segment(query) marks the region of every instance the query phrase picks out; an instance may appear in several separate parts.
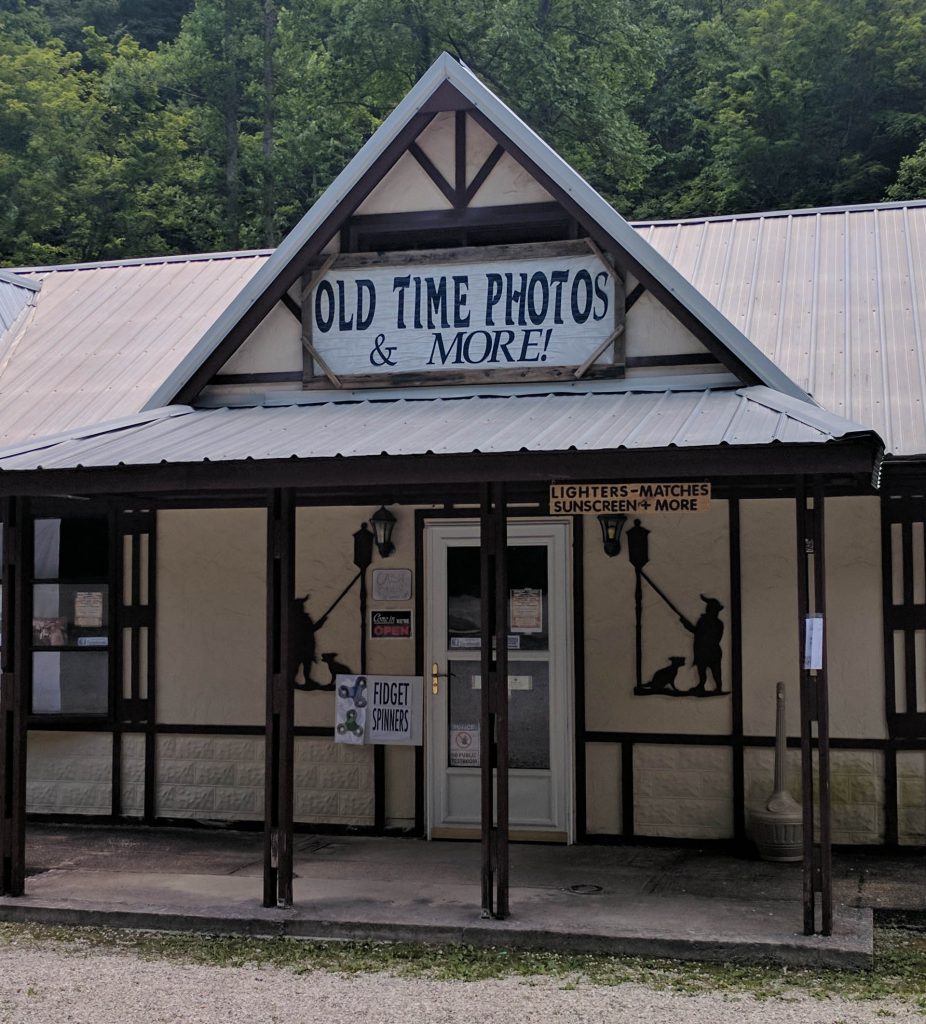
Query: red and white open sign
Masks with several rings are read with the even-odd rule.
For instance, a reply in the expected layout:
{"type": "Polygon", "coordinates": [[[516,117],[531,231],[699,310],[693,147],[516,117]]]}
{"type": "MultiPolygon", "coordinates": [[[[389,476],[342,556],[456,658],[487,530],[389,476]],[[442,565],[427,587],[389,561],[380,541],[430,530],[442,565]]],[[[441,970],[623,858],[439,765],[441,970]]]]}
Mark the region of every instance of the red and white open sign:
{"type": "Polygon", "coordinates": [[[413,637],[412,624],[412,609],[385,610],[373,609],[370,614],[370,637],[374,639],[386,639],[409,638],[413,637]]]}

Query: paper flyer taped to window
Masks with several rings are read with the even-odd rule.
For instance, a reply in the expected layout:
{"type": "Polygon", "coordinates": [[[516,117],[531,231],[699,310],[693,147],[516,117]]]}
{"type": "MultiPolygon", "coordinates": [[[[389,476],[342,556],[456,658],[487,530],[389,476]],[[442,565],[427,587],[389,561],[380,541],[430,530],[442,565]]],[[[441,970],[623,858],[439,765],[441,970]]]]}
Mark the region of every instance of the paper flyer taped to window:
{"type": "Polygon", "coordinates": [[[823,666],[823,644],[824,620],[821,614],[805,616],[804,670],[821,670],[823,666]]]}
{"type": "Polygon", "coordinates": [[[74,626],[85,628],[101,628],[103,624],[103,593],[98,591],[90,592],[79,592],[75,593],[74,606],[74,626]]]}
{"type": "Polygon", "coordinates": [[[543,590],[532,588],[510,590],[510,620],[512,633],[538,633],[543,631],[543,590]]]}

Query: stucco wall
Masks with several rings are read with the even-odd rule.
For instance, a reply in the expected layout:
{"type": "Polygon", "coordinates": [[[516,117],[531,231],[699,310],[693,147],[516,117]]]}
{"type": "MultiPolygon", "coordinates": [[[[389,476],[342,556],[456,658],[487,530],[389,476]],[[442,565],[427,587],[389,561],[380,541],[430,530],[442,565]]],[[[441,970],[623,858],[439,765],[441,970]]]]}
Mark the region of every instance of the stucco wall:
{"type": "MultiPolygon", "coordinates": [[[[159,513],[158,716],[162,724],[262,726],[264,713],[264,512],[246,509],[174,511],[159,513]]],[[[656,743],[637,743],[634,752],[634,814],[637,834],[713,838],[732,835],[732,760],[728,747],[658,743],[661,733],[729,734],[732,700],[634,696],[634,575],[624,550],[615,560],[604,556],[595,520],[589,520],[583,535],[587,728],[651,735],[656,743]]],[[[827,501],[827,575],[832,736],[865,739],[885,737],[877,500],[840,498],[827,501]]],[[[791,500],[741,501],[742,607],[745,735],[770,737],[774,729],[774,685],[781,678],[789,688],[788,734],[799,735],[794,510],[791,500]]],[[[260,819],[263,799],[263,737],[174,734],[157,738],[158,814],[169,817],[260,819]]],[[[649,517],[650,575],[690,619],[700,613],[702,592],[723,602],[725,687],[729,687],[730,650],[727,503],[717,500],[705,515],[649,517]]],[[[29,737],[28,808],[31,812],[109,814],[111,805],[111,738],[107,735],[32,731],[29,737]]],[[[373,815],[372,749],[343,747],[323,738],[301,737],[296,746],[296,819],[349,824],[371,824],[373,815]]],[[[371,509],[333,508],[297,511],[297,595],[308,594],[307,610],[318,621],[354,575],[352,533],[371,509]]],[[[833,838],[839,843],[878,843],[884,839],[884,754],[878,750],[832,751],[833,838]]],[[[595,742],[586,748],[588,832],[617,835],[621,826],[621,745],[595,742]]],[[[687,658],[677,682],[682,689],[695,685],[690,637],[661,599],[644,584],[644,681],[673,654],[687,658]]],[[[901,751],[898,756],[898,822],[901,843],[926,842],[926,753],[901,751]]],[[[317,653],[333,652],[349,668],[359,668],[359,612],[356,586],[339,604],[317,635],[317,653]]],[[[407,827],[414,817],[414,750],[397,746],[386,750],[387,823],[407,827]]],[[[124,814],[140,815],[144,799],[144,738],[123,737],[122,792],[124,814]]],[[[368,669],[392,674],[413,674],[415,640],[367,640],[368,669]]],[[[772,788],[772,749],[746,747],[745,776],[747,808],[758,804],[772,788]]],[[[296,724],[329,728],[333,717],[333,694],[296,692],[296,724]]],[[[414,568],[414,509],[395,506],[397,552],[382,566],[414,568]]],[[[798,753],[790,751],[788,779],[799,798],[798,753]]],[[[318,658],[312,678],[328,681],[326,665],[318,658]]]]}
{"type": "MultiPolygon", "coordinates": [[[[265,668],[265,513],[260,509],[167,512],[159,514],[159,721],[174,724],[263,725],[264,718],[265,668]]],[[[238,737],[172,735],[158,737],[158,813],[166,817],[261,818],[263,802],[263,737],[238,737]]],[[[347,748],[325,738],[297,738],[295,812],[297,820],[364,825],[373,822],[373,751],[370,747],[347,748]]],[[[372,510],[365,507],[297,509],[295,590],[317,626],[358,571],[353,564],[353,533],[372,510]]],[[[314,682],[330,684],[330,672],[321,655],[328,653],[354,672],[360,669],[359,584],[354,584],[316,632],[316,662],[309,672],[314,682]]],[[[387,824],[407,826],[414,820],[414,755],[411,749],[394,748],[386,750],[387,824]]],[[[414,640],[367,639],[367,670],[391,674],[414,673],[414,640]]],[[[334,716],[333,693],[296,691],[295,725],[331,728],[334,716]]],[[[374,566],[413,568],[414,509],[396,507],[395,552],[386,563],[374,555],[374,566]]],[[[370,601],[368,608],[399,606],[370,601]]]]}

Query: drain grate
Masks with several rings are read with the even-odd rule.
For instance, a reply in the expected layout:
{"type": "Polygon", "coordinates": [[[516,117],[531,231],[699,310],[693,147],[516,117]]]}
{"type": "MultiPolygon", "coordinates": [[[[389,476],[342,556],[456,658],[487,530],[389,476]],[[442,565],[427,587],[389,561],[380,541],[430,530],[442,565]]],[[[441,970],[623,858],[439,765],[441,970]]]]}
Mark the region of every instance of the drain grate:
{"type": "Polygon", "coordinates": [[[594,895],[599,894],[603,891],[603,887],[599,885],[586,883],[584,884],[577,884],[569,886],[566,890],[571,893],[579,895],[594,895]]]}

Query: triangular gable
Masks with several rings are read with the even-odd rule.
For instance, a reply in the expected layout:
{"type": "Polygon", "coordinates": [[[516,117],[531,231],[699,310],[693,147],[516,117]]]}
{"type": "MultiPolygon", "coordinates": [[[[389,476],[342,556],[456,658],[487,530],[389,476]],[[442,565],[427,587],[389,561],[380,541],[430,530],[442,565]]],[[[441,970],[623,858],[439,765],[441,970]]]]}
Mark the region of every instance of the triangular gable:
{"type": "MultiPolygon", "coordinates": [[[[310,261],[317,259],[336,232],[394,167],[416,147],[416,141],[437,114],[449,110],[464,110],[508,158],[512,158],[577,221],[582,231],[624,268],[626,275],[659,302],[705,349],[745,384],[761,384],[806,402],[810,397],[767,358],[626,222],[600,195],[471,72],[445,53],[441,55],[281,244],[277,250],[151,398],[146,409],[172,402],[191,402],[297,282],[310,261]]],[[[417,153],[419,166],[426,166],[417,153]]]]}

